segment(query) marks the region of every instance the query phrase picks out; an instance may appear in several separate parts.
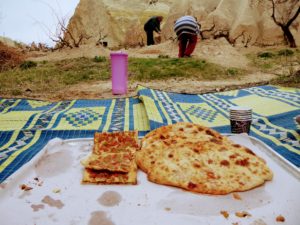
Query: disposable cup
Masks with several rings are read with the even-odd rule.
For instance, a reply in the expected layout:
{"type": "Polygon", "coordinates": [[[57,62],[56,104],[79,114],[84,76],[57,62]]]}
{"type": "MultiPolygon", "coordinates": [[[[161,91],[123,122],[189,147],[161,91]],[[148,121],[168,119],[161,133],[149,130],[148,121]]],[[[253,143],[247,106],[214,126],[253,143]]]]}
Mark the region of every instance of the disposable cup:
{"type": "Polygon", "coordinates": [[[229,109],[230,111],[229,115],[231,128],[231,132],[234,133],[247,133],[249,134],[251,126],[252,120],[252,109],[248,107],[240,106],[234,106],[229,109]]]}
{"type": "Polygon", "coordinates": [[[252,115],[230,115],[230,119],[234,119],[239,120],[240,119],[245,120],[252,119],[252,115]]]}
{"type": "Polygon", "coordinates": [[[127,92],[128,72],[128,54],[123,52],[112,52],[111,54],[110,52],[111,66],[111,71],[112,89],[112,93],[115,94],[126,94],[127,92]]]}
{"type": "Polygon", "coordinates": [[[251,125],[252,121],[250,120],[230,120],[231,128],[231,133],[245,133],[249,134],[250,132],[251,125]]]}
{"type": "Polygon", "coordinates": [[[230,111],[239,111],[237,112],[244,111],[251,111],[253,110],[249,107],[243,106],[231,106],[230,109],[230,111]]]}

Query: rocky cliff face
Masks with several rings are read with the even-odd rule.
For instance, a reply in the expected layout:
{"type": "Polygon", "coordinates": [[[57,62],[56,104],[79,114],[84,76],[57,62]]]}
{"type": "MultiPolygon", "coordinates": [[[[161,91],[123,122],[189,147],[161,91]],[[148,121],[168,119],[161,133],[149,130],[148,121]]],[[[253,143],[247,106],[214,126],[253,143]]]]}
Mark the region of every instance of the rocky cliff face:
{"type": "MultiPolygon", "coordinates": [[[[162,30],[161,41],[169,40],[175,37],[173,30],[173,23],[179,17],[187,14],[196,16],[201,23],[204,37],[209,38],[223,36],[239,44],[248,45],[272,45],[282,43],[283,39],[283,34],[281,30],[274,22],[271,17],[272,12],[270,1],[252,0],[129,0],[81,0],[76,9],[74,14],[69,23],[68,27],[75,37],[82,35],[88,37],[83,42],[93,45],[101,41],[107,42],[109,47],[132,47],[145,44],[146,38],[143,28],[143,25],[150,16],[157,15],[163,15],[164,19],[161,25],[162,30]]],[[[291,29],[298,44],[300,44],[300,18],[297,18],[291,29]]]]}

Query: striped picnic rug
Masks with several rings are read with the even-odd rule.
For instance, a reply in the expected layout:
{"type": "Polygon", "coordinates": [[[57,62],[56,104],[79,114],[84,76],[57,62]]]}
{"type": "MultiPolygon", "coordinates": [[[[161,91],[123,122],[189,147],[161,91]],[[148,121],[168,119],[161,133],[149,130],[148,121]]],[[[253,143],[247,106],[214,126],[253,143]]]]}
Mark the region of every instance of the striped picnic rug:
{"type": "Polygon", "coordinates": [[[253,114],[253,118],[250,135],[259,139],[268,145],[294,165],[300,168],[300,126],[295,122],[295,117],[300,114],[300,89],[290,88],[283,88],[271,86],[260,86],[250,88],[216,93],[197,95],[190,95],[164,92],[143,87],[138,87],[138,95],[144,105],[149,121],[150,131],[164,125],[171,124],[182,121],[186,121],[201,124],[213,128],[222,133],[230,133],[229,110],[230,106],[247,106],[252,108],[253,114]]]}
{"type": "Polygon", "coordinates": [[[127,130],[139,130],[139,136],[142,136],[149,131],[149,123],[144,106],[138,98],[118,98],[120,99],[98,100],[84,100],[62,101],[53,103],[44,101],[29,100],[23,99],[0,99],[0,183],[26,163],[42,149],[46,145],[48,141],[54,138],[68,139],[77,138],[92,138],[95,132],[107,131],[109,132],[127,130]]]}
{"type": "Polygon", "coordinates": [[[137,92],[137,97],[100,100],[79,100],[52,102],[23,99],[0,99],[0,183],[4,182],[8,177],[29,161],[53,138],[69,139],[76,138],[92,138],[95,132],[107,131],[138,130],[140,138],[150,131],[164,125],[175,123],[181,121],[189,121],[211,127],[222,133],[230,133],[228,114],[228,108],[233,105],[245,105],[253,108],[253,122],[250,134],[264,142],[294,165],[300,168],[300,148],[299,144],[300,138],[300,128],[294,120],[295,116],[300,115],[300,89],[282,88],[271,86],[262,86],[231,91],[199,95],[189,95],[172,93],[155,90],[139,86],[137,92]]]}

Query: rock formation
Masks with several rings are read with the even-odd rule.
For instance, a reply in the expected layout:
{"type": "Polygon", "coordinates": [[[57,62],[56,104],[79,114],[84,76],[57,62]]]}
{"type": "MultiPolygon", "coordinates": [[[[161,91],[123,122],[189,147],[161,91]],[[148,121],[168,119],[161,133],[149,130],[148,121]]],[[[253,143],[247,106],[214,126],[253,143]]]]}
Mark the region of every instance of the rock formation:
{"type": "MultiPolygon", "coordinates": [[[[233,43],[244,45],[257,45],[262,46],[279,44],[283,42],[283,34],[281,29],[274,22],[271,17],[272,12],[270,1],[266,0],[162,0],[80,0],[74,14],[69,23],[68,28],[74,36],[84,35],[89,38],[85,40],[86,44],[92,45],[106,42],[110,48],[141,46],[145,44],[145,35],[143,29],[143,25],[150,16],[157,15],[161,15],[165,17],[161,26],[162,30],[161,41],[163,42],[170,39],[174,39],[173,24],[178,17],[188,14],[196,16],[202,25],[203,35],[204,38],[210,38],[223,36],[233,43]]],[[[291,28],[298,45],[300,45],[300,18],[297,19],[291,28]]]]}

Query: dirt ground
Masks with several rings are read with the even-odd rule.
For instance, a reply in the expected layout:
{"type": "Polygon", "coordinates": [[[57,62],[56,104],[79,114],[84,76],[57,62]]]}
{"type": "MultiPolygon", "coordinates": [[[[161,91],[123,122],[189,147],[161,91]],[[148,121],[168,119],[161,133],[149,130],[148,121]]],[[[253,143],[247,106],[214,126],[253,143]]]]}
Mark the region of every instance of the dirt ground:
{"type": "MultiPolygon", "coordinates": [[[[250,52],[257,51],[260,49],[255,47],[247,48],[243,48],[233,47],[229,44],[225,38],[222,38],[214,40],[208,40],[202,41],[198,38],[198,43],[191,57],[205,59],[213,63],[219,64],[223,66],[228,67],[247,68],[249,62],[244,54],[250,52]]],[[[96,46],[84,45],[79,48],[67,49],[46,53],[32,52],[30,59],[39,61],[48,60],[62,60],[70,58],[88,57],[103,56],[108,57],[111,51],[107,48],[100,46],[96,46]]],[[[159,56],[167,56],[171,58],[176,58],[178,54],[178,49],[177,42],[171,40],[160,44],[149,46],[117,50],[128,53],[128,57],[141,58],[156,58],[159,56]]]]}
{"type": "MultiPolygon", "coordinates": [[[[208,81],[202,81],[194,79],[182,79],[158,80],[154,80],[150,82],[130,82],[128,85],[128,94],[121,96],[112,94],[111,81],[98,81],[95,83],[86,83],[72,86],[66,90],[54,94],[50,96],[46,96],[41,93],[37,96],[30,96],[33,98],[52,100],[73,99],[111,98],[130,96],[136,95],[136,89],[139,84],[151,88],[173,92],[198,94],[210,92],[215,92],[242,88],[251,86],[267,84],[271,80],[277,76],[273,74],[267,74],[259,72],[246,75],[243,79],[232,79],[208,81]]],[[[200,58],[229,68],[234,67],[238,68],[249,69],[249,61],[245,55],[246,53],[259,51],[260,49],[255,47],[249,48],[243,48],[233,47],[224,39],[218,39],[216,40],[211,40],[199,41],[195,50],[192,56],[194,58],[200,58]]],[[[69,58],[102,56],[109,57],[110,52],[107,48],[90,46],[82,46],[81,48],[75,49],[67,49],[46,54],[39,53],[35,53],[29,58],[38,61],[47,60],[61,60],[69,58]]],[[[119,50],[128,53],[129,57],[144,58],[156,58],[160,56],[177,57],[178,46],[176,42],[169,41],[158,45],[148,46],[142,48],[126,49],[119,50]]]]}
{"type": "Polygon", "coordinates": [[[69,89],[62,93],[58,93],[57,96],[53,96],[52,100],[65,99],[78,99],[82,98],[86,99],[99,98],[105,98],[103,99],[122,97],[135,96],[138,85],[145,86],[150,88],[162,90],[170,92],[184,93],[193,94],[198,94],[212,92],[216,92],[242,88],[247,87],[258,85],[263,85],[268,83],[270,79],[274,78],[274,75],[258,73],[254,74],[251,74],[242,80],[236,80],[232,79],[228,80],[204,81],[200,81],[192,79],[174,79],[146,82],[130,82],[128,85],[128,91],[126,95],[113,95],[112,92],[111,81],[99,81],[95,84],[81,84],[70,87],[69,89]]]}

